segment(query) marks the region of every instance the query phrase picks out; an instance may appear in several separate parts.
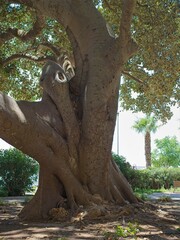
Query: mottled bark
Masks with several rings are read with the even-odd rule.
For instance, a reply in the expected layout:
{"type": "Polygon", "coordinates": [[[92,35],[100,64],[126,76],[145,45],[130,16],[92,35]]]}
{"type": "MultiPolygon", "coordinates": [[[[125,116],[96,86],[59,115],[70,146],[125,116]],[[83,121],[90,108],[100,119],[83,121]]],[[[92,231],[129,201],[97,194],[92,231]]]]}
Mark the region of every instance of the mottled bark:
{"type": "Polygon", "coordinates": [[[130,186],[113,161],[111,155],[111,151],[117,111],[119,88],[119,79],[124,64],[133,53],[136,47],[130,37],[130,23],[135,1],[129,0],[124,2],[120,30],[120,35],[116,40],[109,35],[104,20],[91,1],[38,1],[32,0],[25,1],[21,0],[17,2],[25,3],[37,9],[43,14],[54,18],[63,24],[66,29],[73,47],[75,63],[75,76],[66,82],[67,74],[58,63],[50,61],[43,67],[40,84],[43,89],[43,96],[41,101],[37,102],[16,101],[4,94],[0,94],[0,136],[9,143],[36,159],[40,165],[40,174],[39,185],[36,195],[25,207],[19,216],[25,219],[34,219],[47,218],[49,211],[52,207],[60,206],[67,201],[67,207],[73,209],[81,205],[101,204],[105,201],[122,204],[137,202],[130,186]]]}

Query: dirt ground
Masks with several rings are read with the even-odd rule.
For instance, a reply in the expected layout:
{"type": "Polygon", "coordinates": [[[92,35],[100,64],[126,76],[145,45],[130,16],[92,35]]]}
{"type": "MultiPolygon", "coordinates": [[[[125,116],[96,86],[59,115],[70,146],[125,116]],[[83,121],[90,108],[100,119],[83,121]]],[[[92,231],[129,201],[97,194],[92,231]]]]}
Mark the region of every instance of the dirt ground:
{"type": "Polygon", "coordinates": [[[119,207],[107,206],[104,214],[97,214],[98,211],[91,215],[93,216],[87,218],[83,215],[83,211],[78,213],[78,215],[65,221],[53,220],[42,222],[21,222],[17,215],[22,208],[23,207],[21,203],[7,204],[0,206],[0,240],[23,239],[46,239],[61,240],[102,239],[106,240],[127,239],[142,239],[146,240],[150,239],[159,240],[175,240],[180,239],[180,201],[160,202],[158,201],[154,202],[149,202],[132,205],[128,205],[124,207],[119,207]],[[120,226],[120,232],[123,228],[123,234],[117,233],[117,226],[120,226]],[[130,233],[128,233],[128,226],[131,226],[130,233]],[[128,236],[123,236],[126,232],[128,236]],[[128,234],[134,234],[131,236],[128,234]]]}

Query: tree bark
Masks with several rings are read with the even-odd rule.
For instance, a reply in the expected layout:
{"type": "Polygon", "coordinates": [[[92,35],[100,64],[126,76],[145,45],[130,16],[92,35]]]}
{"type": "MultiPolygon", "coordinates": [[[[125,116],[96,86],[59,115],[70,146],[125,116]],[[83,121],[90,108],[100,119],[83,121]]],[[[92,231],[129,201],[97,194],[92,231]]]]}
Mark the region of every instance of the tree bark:
{"type": "Polygon", "coordinates": [[[41,101],[37,102],[16,101],[4,94],[0,93],[0,136],[6,141],[37,160],[40,165],[40,173],[38,189],[33,199],[25,206],[20,215],[24,219],[36,219],[47,218],[52,207],[63,206],[67,201],[67,207],[74,209],[81,205],[88,206],[92,204],[101,204],[105,202],[123,204],[137,202],[130,186],[116,165],[112,160],[111,151],[118,104],[119,80],[124,64],[133,53],[136,47],[130,36],[130,23],[135,1],[129,0],[124,2],[119,39],[114,39],[109,35],[104,20],[91,1],[49,1],[21,0],[16,2],[26,3],[30,6],[35,8],[46,16],[54,17],[65,26],[73,48],[75,63],[75,75],[69,82],[63,68],[57,63],[50,61],[44,66],[40,80],[40,84],[43,90],[43,96],[41,101]]]}
{"type": "Polygon", "coordinates": [[[56,63],[50,62],[43,70],[41,81],[44,91],[42,101],[36,103],[23,101],[18,102],[4,94],[0,94],[0,123],[1,127],[0,134],[3,139],[34,158],[39,162],[40,168],[39,187],[33,199],[25,207],[19,216],[24,219],[36,219],[47,218],[51,208],[59,206],[59,202],[64,203],[67,199],[67,204],[69,208],[74,209],[81,205],[87,206],[94,203],[99,204],[104,201],[115,202],[123,204],[127,201],[132,202],[137,201],[133,194],[131,188],[112,160],[111,155],[112,140],[117,106],[116,93],[116,97],[112,96],[97,109],[92,116],[86,113],[91,121],[90,125],[87,119],[82,122],[77,118],[73,109],[69,94],[68,83],[60,83],[53,78],[60,67],[56,63]]]}
{"type": "Polygon", "coordinates": [[[150,167],[151,165],[151,137],[150,132],[146,132],[145,137],[145,152],[146,164],[146,168],[150,167]]]}

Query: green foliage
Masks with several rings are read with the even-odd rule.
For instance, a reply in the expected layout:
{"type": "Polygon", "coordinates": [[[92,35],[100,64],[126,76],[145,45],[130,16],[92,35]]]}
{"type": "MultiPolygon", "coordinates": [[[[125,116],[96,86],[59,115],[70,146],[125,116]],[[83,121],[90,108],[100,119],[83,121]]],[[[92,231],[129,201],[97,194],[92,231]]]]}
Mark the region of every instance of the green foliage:
{"type": "Polygon", "coordinates": [[[148,190],[149,190],[151,194],[152,189],[160,189],[162,188],[169,189],[174,186],[173,185],[173,181],[176,180],[180,180],[180,168],[166,168],[168,167],[162,168],[164,167],[158,168],[154,168],[152,167],[147,169],[141,170],[137,170],[132,167],[126,160],[126,158],[113,153],[112,155],[113,159],[114,160],[121,171],[131,185],[134,190],[140,190],[140,194],[137,196],[145,199],[146,197],[144,194],[143,190],[146,189],[146,194],[148,190]]]}
{"type": "Polygon", "coordinates": [[[171,108],[179,98],[178,90],[179,86],[179,72],[178,68],[180,57],[178,53],[180,19],[178,13],[178,1],[173,1],[165,0],[161,1],[157,0],[144,1],[138,1],[132,27],[133,35],[139,46],[139,50],[137,54],[130,59],[126,67],[130,71],[132,75],[142,80],[144,84],[135,84],[132,78],[125,76],[126,81],[122,84],[120,97],[121,99],[122,107],[127,110],[131,110],[135,112],[141,111],[145,113],[150,113],[152,112],[163,120],[171,117],[171,108]],[[132,94],[134,92],[137,94],[132,94]]]}
{"type": "Polygon", "coordinates": [[[5,189],[0,186],[0,195],[1,197],[5,197],[8,196],[8,192],[7,189],[5,189]]]}
{"type": "MultiPolygon", "coordinates": [[[[15,36],[1,43],[1,35],[0,38],[0,62],[4,64],[0,66],[0,91],[8,93],[13,97],[17,99],[35,100],[40,98],[41,92],[39,85],[39,79],[42,66],[45,63],[37,60],[39,58],[53,56],[53,52],[43,45],[45,43],[51,44],[55,47],[59,48],[59,47],[67,49],[67,52],[70,51],[70,46],[69,41],[66,34],[64,30],[56,20],[48,18],[46,18],[44,27],[40,34],[39,34],[34,38],[26,40],[23,40],[19,37],[15,36]],[[23,55],[29,56],[29,58],[25,58],[23,55]],[[22,57],[16,57],[17,55],[22,57]]],[[[3,0],[0,7],[0,32],[5,33],[7,32],[9,28],[13,29],[17,29],[23,36],[31,30],[35,23],[37,18],[34,10],[30,9],[23,4],[8,4],[3,0]]]]}
{"type": "MultiPolygon", "coordinates": [[[[125,68],[131,75],[144,82],[144,84],[139,84],[131,77],[124,74],[124,80],[121,86],[120,95],[121,105],[123,109],[130,110],[137,112],[141,111],[147,114],[153,112],[162,119],[164,120],[171,117],[171,107],[179,98],[178,90],[179,86],[179,63],[180,57],[178,53],[180,28],[179,8],[178,1],[161,0],[150,0],[148,1],[137,1],[135,12],[132,23],[131,30],[133,37],[139,45],[139,51],[128,62],[125,67],[125,68]]],[[[103,1],[103,7],[101,11],[105,17],[108,23],[110,23],[116,35],[119,34],[118,22],[121,16],[122,10],[121,12],[122,1],[109,0],[107,1],[103,1]]]]}
{"type": "Polygon", "coordinates": [[[132,178],[128,180],[134,190],[139,189],[160,189],[164,187],[166,189],[173,187],[173,181],[176,180],[180,180],[180,168],[147,168],[149,169],[141,170],[134,170],[134,174],[132,178]]]}
{"type": "Polygon", "coordinates": [[[153,116],[146,115],[148,116],[145,117],[137,120],[133,126],[134,129],[138,131],[137,132],[146,134],[144,133],[148,132],[151,133],[151,132],[155,133],[156,132],[158,127],[157,123],[157,119],[153,116]]]}
{"type": "MultiPolygon", "coordinates": [[[[133,37],[139,46],[139,51],[125,64],[124,70],[131,75],[124,75],[124,79],[120,89],[120,95],[121,105],[123,109],[130,110],[137,112],[141,111],[149,114],[152,112],[165,121],[171,117],[171,108],[179,99],[178,88],[179,90],[179,44],[180,22],[178,7],[178,1],[160,0],[150,0],[145,2],[141,1],[137,1],[136,7],[131,26],[131,32],[133,37]],[[143,84],[136,82],[133,77],[142,80],[143,84]]],[[[6,62],[5,66],[0,67],[0,82],[1,80],[0,90],[6,92],[10,92],[11,96],[17,98],[26,99],[39,98],[40,94],[40,90],[38,86],[38,79],[42,63],[37,61],[38,57],[54,56],[54,52],[42,45],[48,43],[59,49],[62,48],[67,50],[67,52],[71,52],[71,47],[65,31],[61,25],[54,19],[46,18],[43,30],[34,38],[26,41],[21,40],[20,37],[13,37],[4,41],[0,39],[0,62],[6,62]],[[13,58],[7,64],[6,60],[10,57],[12,57],[16,54],[25,54],[35,59],[34,62],[27,59],[23,59],[23,55],[20,59],[13,58]]],[[[36,20],[36,15],[34,10],[25,6],[25,4],[9,4],[5,0],[1,0],[0,13],[0,32],[5,33],[9,28],[20,30],[24,34],[31,30],[36,20]]],[[[122,1],[111,0],[103,1],[95,0],[94,3],[114,32],[117,37],[119,34],[119,22],[122,12],[122,1]]]]}
{"type": "Polygon", "coordinates": [[[160,140],[158,139],[155,140],[156,145],[156,149],[152,152],[152,163],[154,167],[179,167],[180,165],[180,144],[177,139],[176,137],[166,137],[160,140]]]}
{"type": "Polygon", "coordinates": [[[0,153],[0,186],[3,190],[3,191],[7,192],[7,195],[11,196],[24,195],[26,191],[30,191],[34,182],[37,180],[38,165],[37,162],[28,156],[23,154],[22,152],[14,148],[13,149],[5,150],[1,150],[0,153]]]}
{"type": "Polygon", "coordinates": [[[129,181],[134,178],[135,171],[134,170],[131,165],[127,162],[125,157],[117,155],[118,154],[113,153],[112,155],[113,159],[121,171],[128,181],[129,181]]]}
{"type": "Polygon", "coordinates": [[[107,232],[104,233],[105,239],[110,240],[110,239],[117,240],[121,237],[125,238],[131,236],[132,238],[133,236],[135,240],[136,238],[136,236],[139,231],[139,227],[138,223],[134,223],[128,222],[126,226],[123,226],[119,225],[115,227],[115,233],[107,232]]]}

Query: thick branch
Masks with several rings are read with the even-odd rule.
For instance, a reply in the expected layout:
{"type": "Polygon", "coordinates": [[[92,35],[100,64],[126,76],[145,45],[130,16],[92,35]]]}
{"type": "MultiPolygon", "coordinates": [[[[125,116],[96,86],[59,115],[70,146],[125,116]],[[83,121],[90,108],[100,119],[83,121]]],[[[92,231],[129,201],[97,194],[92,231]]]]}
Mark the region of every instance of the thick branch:
{"type": "Polygon", "coordinates": [[[134,8],[135,8],[136,0],[123,0],[122,11],[121,21],[120,26],[120,34],[118,39],[120,48],[121,49],[121,53],[125,61],[138,50],[137,45],[131,38],[131,34],[130,30],[131,26],[131,22],[133,14],[134,8]]]}
{"type": "MultiPolygon", "coordinates": [[[[63,127],[57,111],[53,103],[48,100],[43,102],[31,102],[21,101],[17,102],[13,99],[2,93],[0,93],[0,137],[10,144],[20,149],[25,153],[33,157],[38,160],[40,155],[39,151],[40,147],[44,149],[43,151],[47,151],[47,153],[49,149],[44,146],[53,146],[53,151],[59,151],[60,146],[62,153],[68,155],[66,143],[63,139],[63,127]],[[42,108],[44,110],[42,113],[42,108]]],[[[42,156],[41,160],[47,161],[47,157],[43,152],[44,157],[42,156]]]]}
{"type": "Polygon", "coordinates": [[[130,36],[130,30],[132,17],[135,6],[136,1],[134,0],[123,0],[122,10],[122,14],[120,26],[120,40],[124,42],[130,41],[129,40],[130,36]]]}
{"type": "Polygon", "coordinates": [[[45,57],[45,56],[37,58],[34,57],[29,55],[21,54],[15,54],[6,59],[1,62],[2,65],[5,66],[11,62],[12,61],[18,59],[27,59],[34,62],[40,62],[44,63],[49,60],[55,61],[56,59],[54,57],[48,56],[45,57]]]}

